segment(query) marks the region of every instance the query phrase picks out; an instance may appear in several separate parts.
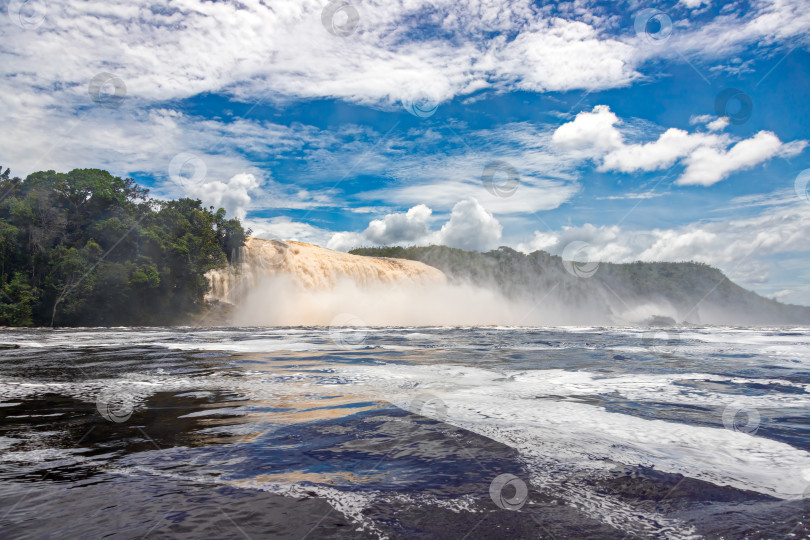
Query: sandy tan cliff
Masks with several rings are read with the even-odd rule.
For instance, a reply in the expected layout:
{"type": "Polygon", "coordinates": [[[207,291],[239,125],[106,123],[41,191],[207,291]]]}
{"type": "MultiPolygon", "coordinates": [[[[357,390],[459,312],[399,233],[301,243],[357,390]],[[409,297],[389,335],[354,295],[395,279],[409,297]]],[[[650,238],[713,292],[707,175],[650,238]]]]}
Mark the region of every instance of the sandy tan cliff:
{"type": "Polygon", "coordinates": [[[304,290],[329,290],[342,281],[349,280],[359,287],[365,287],[388,284],[446,284],[446,277],[440,270],[416,261],[359,256],[327,249],[314,245],[291,241],[285,242],[249,238],[237,257],[236,263],[226,268],[209,271],[206,275],[212,287],[205,300],[234,303],[267,278],[279,276],[288,276],[304,290]]]}

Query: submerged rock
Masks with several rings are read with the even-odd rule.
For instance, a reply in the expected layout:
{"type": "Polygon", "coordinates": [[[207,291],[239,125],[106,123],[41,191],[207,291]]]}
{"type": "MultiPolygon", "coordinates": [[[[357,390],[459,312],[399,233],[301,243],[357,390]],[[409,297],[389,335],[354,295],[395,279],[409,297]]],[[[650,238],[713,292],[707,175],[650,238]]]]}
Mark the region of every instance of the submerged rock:
{"type": "Polygon", "coordinates": [[[666,316],[652,316],[641,323],[642,326],[655,327],[671,327],[679,325],[676,320],[670,317],[666,316]]]}

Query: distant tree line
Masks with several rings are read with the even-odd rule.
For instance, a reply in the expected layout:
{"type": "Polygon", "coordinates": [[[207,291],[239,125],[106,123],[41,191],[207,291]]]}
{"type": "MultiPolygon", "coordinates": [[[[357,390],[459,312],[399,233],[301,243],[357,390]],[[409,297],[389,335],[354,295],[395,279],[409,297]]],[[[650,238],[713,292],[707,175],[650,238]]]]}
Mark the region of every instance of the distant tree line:
{"type": "Polygon", "coordinates": [[[355,255],[416,260],[443,270],[452,281],[471,283],[499,291],[509,298],[568,308],[599,317],[622,321],[618,316],[634,307],[650,304],[670,306],[685,322],[725,324],[810,324],[810,307],[788,305],[760,296],[733,283],[720,270],[699,262],[636,262],[620,264],[600,263],[591,278],[581,279],[565,270],[561,257],[539,250],[527,255],[506,247],[482,253],[440,246],[408,247],[389,246],[385,247],[363,247],[350,251],[355,255]]]}
{"type": "Polygon", "coordinates": [[[67,173],[51,171],[36,172],[23,179],[11,177],[9,170],[0,168],[0,326],[66,326],[161,325],[186,321],[202,312],[208,284],[204,275],[208,270],[226,265],[251,232],[245,230],[238,219],[227,219],[225,209],[203,208],[201,201],[187,198],[169,201],[155,200],[132,179],[123,179],[99,169],[77,169],[67,173]]]}

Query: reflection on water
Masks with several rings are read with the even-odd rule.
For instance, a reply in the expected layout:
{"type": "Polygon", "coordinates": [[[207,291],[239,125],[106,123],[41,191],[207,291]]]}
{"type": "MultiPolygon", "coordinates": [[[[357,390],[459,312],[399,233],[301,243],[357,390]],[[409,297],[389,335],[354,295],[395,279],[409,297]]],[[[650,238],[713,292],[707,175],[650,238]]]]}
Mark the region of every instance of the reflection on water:
{"type": "Polygon", "coordinates": [[[0,334],[0,512],[5,537],[193,537],[240,538],[366,537],[730,538],[803,537],[809,534],[807,488],[810,484],[810,373],[807,366],[810,337],[806,330],[681,329],[678,351],[652,351],[640,332],[626,329],[370,328],[363,344],[335,346],[324,328],[273,329],[167,329],[7,330],[0,334]],[[756,431],[735,431],[742,423],[723,424],[738,410],[756,410],[756,431]],[[515,478],[493,494],[493,479],[507,473],[515,478]]]}

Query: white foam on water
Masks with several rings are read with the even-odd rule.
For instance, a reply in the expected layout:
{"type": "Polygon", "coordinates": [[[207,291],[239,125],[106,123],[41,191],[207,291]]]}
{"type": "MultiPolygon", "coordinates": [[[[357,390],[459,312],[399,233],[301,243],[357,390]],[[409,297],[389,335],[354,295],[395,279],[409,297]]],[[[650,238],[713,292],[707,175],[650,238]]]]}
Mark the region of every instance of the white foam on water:
{"type": "Polygon", "coordinates": [[[750,408],[785,407],[805,408],[810,406],[810,385],[779,379],[754,379],[701,373],[635,374],[606,376],[601,373],[555,369],[517,371],[503,370],[495,371],[474,367],[438,365],[402,365],[391,364],[383,366],[335,366],[334,370],[350,383],[368,386],[379,391],[382,397],[390,397],[386,392],[396,388],[453,389],[460,387],[490,387],[496,392],[518,395],[527,400],[552,396],[583,397],[612,394],[637,402],[651,401],[661,403],[722,407],[733,404],[750,408]],[[742,385],[748,384],[777,385],[799,389],[805,393],[786,393],[772,392],[766,395],[725,394],[706,391],[689,383],[724,382],[742,385]]]}
{"type": "MultiPolygon", "coordinates": [[[[703,374],[629,375],[605,378],[592,373],[551,370],[523,372],[495,371],[461,366],[389,365],[385,366],[342,366],[335,369],[348,380],[378,388],[380,393],[407,410],[410,398],[401,388],[414,388],[440,398],[447,408],[445,421],[517,448],[529,456],[542,447],[542,455],[577,468],[600,468],[604,462],[618,462],[633,466],[644,465],[663,471],[788,499],[800,498],[807,486],[801,472],[810,466],[810,454],[784,443],[727,429],[692,425],[669,421],[648,419],[608,411],[603,407],[559,398],[617,393],[642,405],[646,401],[691,405],[697,404],[719,408],[732,404],[744,407],[793,407],[806,409],[810,404],[810,395],[772,393],[766,396],[729,395],[674,385],[687,380],[733,380],[725,377],[703,374]]],[[[754,381],[736,378],[737,383],[754,381]]]]}
{"type": "Polygon", "coordinates": [[[400,336],[406,339],[419,340],[433,339],[440,337],[439,335],[419,332],[413,332],[407,333],[400,336]]]}
{"type": "Polygon", "coordinates": [[[231,408],[222,408],[206,409],[199,411],[197,411],[183,415],[177,416],[177,418],[195,418],[226,415],[228,416],[245,415],[249,413],[250,409],[247,407],[233,407],[231,408]]]}
{"type": "Polygon", "coordinates": [[[228,485],[244,489],[252,489],[296,499],[307,498],[313,494],[326,500],[332,508],[353,522],[358,532],[368,532],[380,538],[388,538],[363,511],[376,502],[421,505],[431,505],[450,509],[455,512],[465,511],[472,503],[469,497],[449,501],[437,497],[427,496],[412,496],[401,494],[392,495],[373,490],[365,490],[339,489],[320,484],[310,483],[283,483],[267,481],[261,478],[245,478],[236,480],[219,478],[205,474],[198,475],[177,473],[161,469],[137,466],[111,468],[109,472],[124,476],[158,476],[188,483],[199,483],[207,486],[214,482],[223,485],[228,485]]]}
{"type": "Polygon", "coordinates": [[[155,342],[150,344],[176,350],[189,351],[215,351],[239,353],[246,353],[255,352],[260,353],[283,352],[309,352],[334,350],[336,347],[334,343],[315,344],[306,342],[278,339],[253,339],[236,341],[230,340],[214,341],[205,343],[193,342],[180,343],[176,342],[155,342]]]}
{"type": "Polygon", "coordinates": [[[5,452],[0,454],[0,462],[15,463],[36,464],[47,463],[49,468],[53,468],[64,465],[74,465],[78,463],[87,463],[98,460],[99,456],[88,458],[81,455],[87,449],[82,449],[70,448],[66,449],[54,448],[43,448],[30,450],[5,452]]]}
{"type": "MultiPolygon", "coordinates": [[[[657,470],[786,499],[799,499],[807,487],[810,453],[764,437],[719,428],[643,418],[615,412],[582,400],[610,396],[628,400],[642,408],[650,402],[706,408],[716,425],[723,408],[729,405],[755,409],[771,408],[805,410],[810,406],[810,386],[776,378],[753,379],[704,373],[620,374],[559,370],[496,370],[457,365],[350,365],[334,363],[287,371],[259,371],[219,372],[205,377],[174,373],[124,373],[117,378],[62,382],[32,382],[16,379],[0,380],[0,400],[13,401],[53,392],[93,403],[101,392],[121,391],[133,396],[133,408],[142,407],[149,396],[157,392],[195,392],[230,391],[267,404],[296,396],[359,395],[390,401],[407,410],[421,392],[433,394],[446,406],[418,411],[518,449],[535,485],[547,487],[590,515],[625,531],[667,531],[667,538],[692,538],[694,532],[676,521],[631,507],[625,500],[598,492],[579,481],[577,477],[603,474],[616,464],[653,467],[657,470]],[[763,384],[794,388],[797,392],[769,391],[765,396],[722,393],[723,383],[736,385],[763,384]]],[[[245,352],[335,350],[326,328],[314,329],[241,329],[180,334],[171,331],[54,333],[39,342],[20,332],[17,344],[34,347],[119,346],[130,343],[182,350],[245,352]]],[[[687,356],[740,353],[760,356],[739,359],[739,365],[756,368],[765,363],[808,362],[806,336],[779,336],[748,329],[718,329],[711,332],[692,329],[679,334],[687,356]]],[[[251,485],[264,490],[309,490],[324,494],[337,509],[361,524],[365,518],[361,512],[380,494],[327,492],[309,485],[297,486],[251,485]]],[[[620,349],[609,345],[611,340],[626,343],[643,335],[638,329],[565,328],[571,335],[599,331],[602,348],[620,349]]],[[[441,340],[443,327],[402,329],[370,328],[369,333],[391,334],[414,342],[441,340]]],[[[462,338],[442,345],[447,348],[474,348],[462,338]]],[[[491,327],[478,330],[506,335],[516,329],[491,327]]],[[[6,454],[14,460],[30,460],[38,455],[6,454]]],[[[419,348],[381,343],[383,347],[395,349],[419,348]]],[[[11,341],[10,332],[2,334],[2,341],[11,341]]],[[[189,415],[217,414],[214,410],[189,415]]],[[[523,348],[505,342],[504,348],[523,348]]],[[[633,344],[627,350],[643,350],[633,344]]]]}
{"type": "MultiPolygon", "coordinates": [[[[3,436],[0,436],[0,451],[5,450],[14,446],[22,441],[22,439],[3,436]]],[[[2,455],[0,455],[0,460],[2,460],[2,455]]]]}
{"type": "MultiPolygon", "coordinates": [[[[372,387],[400,407],[473,432],[517,449],[531,474],[532,483],[552,491],[593,518],[633,534],[664,534],[667,538],[696,539],[695,529],[680,522],[634,506],[620,497],[599,492],[579,479],[603,475],[618,463],[633,467],[642,466],[716,484],[749,490],[784,499],[799,499],[807,488],[810,454],[784,443],[731,430],[644,418],[611,412],[602,407],[571,400],[578,396],[620,393],[643,406],[645,401],[693,404],[698,399],[702,405],[720,407],[730,402],[747,406],[808,407],[808,395],[771,393],[767,396],[734,396],[675,386],[677,382],[692,380],[733,380],[725,377],[704,374],[650,375],[626,375],[605,378],[593,373],[552,370],[524,372],[495,371],[459,366],[388,366],[351,366],[336,368],[345,377],[362,386],[372,387]],[[443,406],[421,407],[426,395],[440,399],[443,406]]],[[[751,382],[755,380],[735,378],[735,382],[751,382]]]]}

